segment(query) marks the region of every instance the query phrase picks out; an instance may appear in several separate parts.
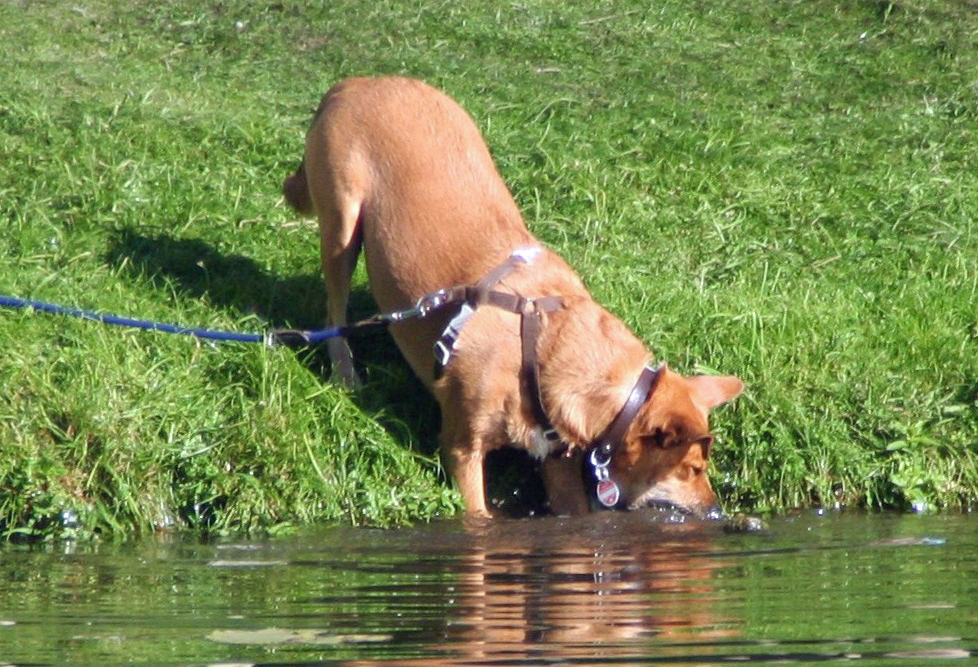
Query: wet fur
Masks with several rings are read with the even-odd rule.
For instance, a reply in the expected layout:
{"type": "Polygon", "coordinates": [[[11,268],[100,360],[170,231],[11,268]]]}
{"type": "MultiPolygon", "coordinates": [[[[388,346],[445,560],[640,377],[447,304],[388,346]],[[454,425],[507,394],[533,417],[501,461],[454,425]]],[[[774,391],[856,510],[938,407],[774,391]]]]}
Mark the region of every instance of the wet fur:
{"type": "MultiPolygon", "coordinates": [[[[284,184],[285,198],[297,210],[319,218],[323,270],[328,296],[328,321],[332,325],[344,324],[352,271],[362,249],[373,295],[382,312],[411,306],[421,296],[444,287],[473,284],[518,249],[541,245],[527,230],[518,207],[500,177],[475,123],[452,99],[419,81],[393,77],[347,79],[325,95],[307,137],[304,162],[284,184]]],[[[499,287],[529,297],[561,295],[566,308],[546,315],[538,346],[541,392],[547,413],[570,449],[566,457],[545,457],[543,469],[550,505],[558,513],[582,513],[590,510],[579,458],[614,418],[650,356],[640,341],[618,320],[593,300],[576,274],[558,255],[544,249],[533,263],[511,273],[499,287]]],[[[519,316],[491,307],[481,307],[466,325],[442,379],[434,380],[432,345],[446,323],[446,315],[395,325],[390,331],[409,364],[438,400],[442,415],[441,445],[451,472],[471,513],[487,513],[483,466],[487,451],[509,445],[538,450],[528,399],[521,390],[519,316]]],[[[649,500],[669,502],[700,513],[709,510],[716,500],[706,473],[711,437],[707,421],[708,410],[738,395],[744,386],[736,377],[684,377],[666,369],[652,400],[641,409],[609,467],[627,505],[638,506],[649,500]]],[[[329,349],[335,372],[346,383],[357,382],[349,348],[341,338],[332,340],[329,349]]]]}

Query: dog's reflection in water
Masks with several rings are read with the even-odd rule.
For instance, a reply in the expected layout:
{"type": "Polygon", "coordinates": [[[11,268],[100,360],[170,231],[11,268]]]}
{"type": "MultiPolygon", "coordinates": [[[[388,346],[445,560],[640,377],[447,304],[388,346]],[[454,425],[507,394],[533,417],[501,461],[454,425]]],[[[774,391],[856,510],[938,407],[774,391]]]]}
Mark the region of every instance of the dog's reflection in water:
{"type": "MultiPolygon", "coordinates": [[[[438,655],[437,664],[465,664],[546,659],[553,662],[608,661],[618,664],[632,657],[638,662],[653,649],[657,655],[700,653],[689,646],[735,635],[738,621],[717,613],[711,581],[714,571],[725,563],[711,554],[711,542],[721,524],[653,510],[610,512],[581,517],[510,521],[467,519],[466,530],[471,542],[458,563],[457,596],[449,602],[444,641],[429,648],[438,655]]],[[[434,664],[428,659],[384,664],[434,664]]]]}

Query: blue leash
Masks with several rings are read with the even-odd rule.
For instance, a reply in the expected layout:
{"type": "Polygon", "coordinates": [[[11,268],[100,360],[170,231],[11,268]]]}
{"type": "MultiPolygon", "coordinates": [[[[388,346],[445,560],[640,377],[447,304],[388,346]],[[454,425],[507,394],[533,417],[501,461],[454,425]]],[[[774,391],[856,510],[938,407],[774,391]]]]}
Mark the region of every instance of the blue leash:
{"type": "Polygon", "coordinates": [[[422,297],[413,308],[378,315],[346,325],[310,331],[296,330],[274,330],[263,333],[242,333],[212,330],[109,315],[72,307],[67,307],[40,301],[0,295],[0,307],[17,308],[28,308],[38,311],[83,319],[106,324],[188,336],[215,341],[230,342],[263,343],[270,346],[284,345],[291,347],[314,345],[323,341],[367,329],[381,327],[407,319],[423,317],[432,311],[453,302],[447,298],[447,291],[443,290],[422,297]]]}
{"type": "Polygon", "coordinates": [[[11,308],[28,308],[38,311],[89,320],[105,324],[156,331],[166,333],[191,336],[202,339],[226,342],[264,343],[270,345],[293,345],[314,344],[327,339],[344,335],[346,327],[334,327],[313,331],[272,331],[265,333],[243,333],[184,327],[177,325],[104,314],[82,309],[62,306],[35,300],[0,295],[0,306],[11,308]]]}
{"type": "Polygon", "coordinates": [[[101,314],[81,309],[61,306],[40,301],[4,296],[0,296],[0,306],[12,308],[30,308],[38,311],[69,316],[107,324],[193,336],[206,339],[243,342],[264,342],[265,335],[214,331],[199,329],[188,328],[175,325],[101,314]]]}

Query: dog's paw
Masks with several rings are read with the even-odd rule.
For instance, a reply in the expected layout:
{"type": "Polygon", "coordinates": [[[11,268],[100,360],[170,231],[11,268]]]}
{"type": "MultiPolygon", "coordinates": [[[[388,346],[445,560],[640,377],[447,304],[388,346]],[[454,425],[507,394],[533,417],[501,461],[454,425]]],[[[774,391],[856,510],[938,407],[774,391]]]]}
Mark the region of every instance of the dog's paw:
{"type": "Polygon", "coordinates": [[[348,369],[341,369],[334,367],[332,374],[333,380],[338,383],[349,389],[358,389],[363,386],[363,382],[358,373],[352,367],[348,369]]]}
{"type": "Polygon", "coordinates": [[[331,364],[333,379],[348,388],[355,389],[361,387],[363,383],[354,366],[352,353],[345,338],[333,338],[328,341],[328,348],[331,364]]]}

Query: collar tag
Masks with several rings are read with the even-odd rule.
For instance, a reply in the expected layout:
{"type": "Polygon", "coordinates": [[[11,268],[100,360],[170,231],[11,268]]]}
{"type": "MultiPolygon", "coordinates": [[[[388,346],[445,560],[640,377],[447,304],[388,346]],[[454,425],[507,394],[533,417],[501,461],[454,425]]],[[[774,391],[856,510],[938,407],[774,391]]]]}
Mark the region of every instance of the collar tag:
{"type": "Polygon", "coordinates": [[[598,501],[606,508],[614,508],[618,503],[620,499],[620,490],[617,484],[610,478],[610,474],[608,469],[611,459],[610,452],[600,449],[596,449],[591,452],[590,461],[593,467],[597,483],[595,491],[598,501]]]}
{"type": "Polygon", "coordinates": [[[606,508],[612,508],[616,506],[620,499],[620,490],[616,483],[610,479],[606,479],[597,483],[596,492],[598,501],[606,508]]]}

